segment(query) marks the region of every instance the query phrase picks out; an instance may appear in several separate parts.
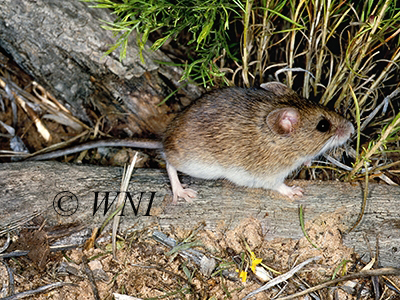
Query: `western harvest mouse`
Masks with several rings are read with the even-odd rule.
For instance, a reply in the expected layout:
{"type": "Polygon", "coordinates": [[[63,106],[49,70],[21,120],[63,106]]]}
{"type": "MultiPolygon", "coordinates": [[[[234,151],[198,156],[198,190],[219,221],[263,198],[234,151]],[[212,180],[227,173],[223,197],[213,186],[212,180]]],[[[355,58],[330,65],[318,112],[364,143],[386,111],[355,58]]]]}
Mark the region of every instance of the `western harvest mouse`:
{"type": "Polygon", "coordinates": [[[173,203],[177,203],[178,197],[190,202],[197,195],[194,190],[183,188],[179,180],[177,171],[196,177],[206,179],[225,178],[238,185],[259,188],[271,189],[291,198],[304,193],[300,187],[288,187],[283,180],[294,170],[327,150],[345,143],[354,131],[353,124],[335,112],[300,97],[292,90],[279,82],[261,84],[261,89],[248,89],[233,87],[215,90],[202,96],[174,118],[166,129],[162,142],[136,139],[126,140],[112,140],[96,141],[28,158],[30,160],[44,160],[93,148],[109,146],[122,146],[140,148],[162,148],[167,165],[167,170],[173,193],[173,203]]]}

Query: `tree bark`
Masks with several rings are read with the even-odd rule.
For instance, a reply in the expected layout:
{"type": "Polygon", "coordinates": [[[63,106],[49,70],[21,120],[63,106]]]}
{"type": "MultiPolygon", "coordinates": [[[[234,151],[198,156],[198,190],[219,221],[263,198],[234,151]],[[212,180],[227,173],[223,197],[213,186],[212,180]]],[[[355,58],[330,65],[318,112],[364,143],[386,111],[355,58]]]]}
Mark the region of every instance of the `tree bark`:
{"type": "Polygon", "coordinates": [[[129,136],[138,135],[161,134],[169,120],[169,112],[177,109],[168,105],[157,106],[165,97],[178,88],[181,88],[174,98],[186,104],[201,95],[200,89],[194,86],[178,82],[182,71],[176,67],[163,65],[155,62],[156,60],[170,62],[169,58],[159,51],[155,52],[149,50],[143,52],[144,62],[140,61],[135,34],[132,34],[126,59],[120,62],[118,51],[106,57],[103,55],[116,40],[112,33],[101,28],[101,20],[112,22],[113,17],[109,10],[90,8],[91,4],[79,1],[35,0],[0,0],[0,47],[11,56],[20,67],[61,101],[65,103],[75,116],[93,126],[96,121],[89,109],[99,116],[105,116],[111,124],[123,124],[118,132],[114,132],[116,137],[121,133],[129,136]]]}
{"type": "MultiPolygon", "coordinates": [[[[176,205],[171,204],[171,194],[168,176],[164,170],[136,169],[130,181],[129,191],[134,209],[127,196],[120,227],[120,231],[134,230],[157,225],[166,230],[172,226],[187,229],[192,229],[201,222],[206,222],[206,229],[235,228],[242,220],[252,217],[259,219],[262,224],[267,239],[280,238],[299,238],[303,236],[299,223],[299,203],[305,206],[304,214],[306,221],[313,220],[322,214],[340,211],[344,227],[350,228],[358,217],[363,199],[363,187],[359,184],[331,182],[298,181],[294,184],[304,187],[306,191],[305,195],[300,201],[291,201],[275,192],[235,186],[225,181],[208,181],[182,176],[183,182],[199,192],[198,197],[193,203],[187,203],[182,200],[176,205]]],[[[109,192],[109,207],[119,191],[123,168],[66,164],[55,162],[24,162],[0,164],[0,209],[2,218],[0,223],[5,224],[35,210],[43,211],[43,215],[47,220],[47,224],[69,223],[79,221],[91,228],[98,227],[106,218],[104,214],[106,192],[109,192]],[[63,216],[57,207],[69,204],[73,206],[78,203],[77,211],[70,216],[63,216]],[[58,203],[61,193],[67,191],[76,196],[76,202],[67,197],[62,202],[58,203]]],[[[377,237],[380,245],[380,263],[385,266],[393,266],[400,267],[400,230],[399,221],[400,189],[397,187],[370,183],[366,211],[361,223],[351,234],[344,234],[344,244],[353,247],[360,254],[369,253],[366,236],[374,249],[377,237]]],[[[111,207],[106,215],[111,214],[111,207]]]]}

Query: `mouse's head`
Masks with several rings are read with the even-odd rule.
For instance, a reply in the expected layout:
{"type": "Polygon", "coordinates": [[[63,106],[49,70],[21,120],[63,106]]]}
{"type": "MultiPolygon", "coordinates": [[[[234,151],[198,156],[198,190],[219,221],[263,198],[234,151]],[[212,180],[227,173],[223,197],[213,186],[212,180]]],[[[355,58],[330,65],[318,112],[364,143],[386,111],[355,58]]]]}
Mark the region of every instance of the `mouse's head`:
{"type": "Polygon", "coordinates": [[[276,95],[276,108],[267,114],[266,121],[267,126],[278,139],[280,143],[285,143],[287,148],[293,151],[299,151],[300,155],[305,156],[309,159],[318,155],[334,147],[341,145],[346,142],[354,131],[353,125],[345,118],[323,106],[314,103],[308,100],[301,98],[292,90],[280,83],[276,82],[272,82],[261,85],[262,88],[276,95]]]}

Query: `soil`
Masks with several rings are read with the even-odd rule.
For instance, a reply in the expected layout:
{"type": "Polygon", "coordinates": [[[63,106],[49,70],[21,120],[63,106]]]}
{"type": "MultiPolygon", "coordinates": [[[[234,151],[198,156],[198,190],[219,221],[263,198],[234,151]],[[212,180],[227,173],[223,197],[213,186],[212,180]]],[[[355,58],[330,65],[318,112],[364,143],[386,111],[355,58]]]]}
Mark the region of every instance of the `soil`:
{"type": "MultiPolygon", "coordinates": [[[[305,227],[309,238],[316,248],[304,237],[299,240],[283,239],[265,240],[261,224],[253,218],[243,221],[236,229],[212,232],[202,229],[196,229],[189,231],[176,228],[164,233],[178,241],[183,241],[189,238],[193,241],[201,242],[201,245],[193,248],[215,259],[220,270],[226,269],[228,273],[214,272],[209,276],[204,275],[192,261],[185,259],[178,254],[168,255],[170,249],[151,238],[154,228],[134,232],[128,236],[119,238],[117,242],[118,248],[116,258],[112,256],[110,234],[104,233],[90,249],[77,249],[49,254],[46,264],[42,265],[25,256],[6,260],[15,275],[15,293],[35,289],[47,284],[61,281],[74,284],[31,296],[30,299],[95,299],[93,289],[85,269],[86,259],[94,277],[94,281],[98,291],[99,299],[113,299],[113,293],[123,294],[142,299],[241,299],[267,282],[254,275],[249,266],[251,262],[250,251],[263,260],[260,266],[264,269],[268,267],[283,275],[302,262],[313,257],[321,257],[320,259],[307,265],[287,281],[256,295],[253,299],[271,299],[278,296],[290,295],[304,289],[343,275],[359,272],[366,264],[358,254],[342,244],[341,212],[321,215],[318,219],[308,222],[305,227]],[[239,276],[238,269],[249,271],[245,283],[239,276]]],[[[361,278],[344,282],[318,291],[320,299],[374,299],[371,278],[361,278]]],[[[384,296],[380,299],[399,299],[399,295],[388,288],[389,285],[400,286],[400,276],[389,276],[379,278],[379,288],[384,296]]],[[[3,287],[9,284],[3,265],[1,275],[3,287]]],[[[280,274],[268,271],[269,276],[275,277],[280,274]]],[[[297,299],[307,299],[305,296],[297,299]]]]}

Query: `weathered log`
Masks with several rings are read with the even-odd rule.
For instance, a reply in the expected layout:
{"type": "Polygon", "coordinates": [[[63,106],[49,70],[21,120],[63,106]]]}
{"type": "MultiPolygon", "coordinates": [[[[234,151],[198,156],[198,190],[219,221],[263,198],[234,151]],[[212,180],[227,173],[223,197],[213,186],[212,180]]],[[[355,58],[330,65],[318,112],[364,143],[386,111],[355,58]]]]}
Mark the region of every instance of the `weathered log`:
{"type": "Polygon", "coordinates": [[[120,62],[118,51],[104,58],[104,54],[116,40],[112,33],[101,28],[101,20],[112,22],[113,16],[109,10],[90,8],[91,4],[79,1],[33,0],[2,0],[0,12],[0,47],[12,57],[16,63],[58,99],[65,103],[75,116],[83,121],[93,125],[96,121],[90,111],[94,111],[99,116],[105,116],[110,124],[125,124],[114,127],[114,137],[122,134],[126,136],[139,135],[158,134],[163,131],[169,118],[166,114],[177,108],[166,105],[157,106],[164,98],[179,87],[179,92],[173,97],[187,104],[200,95],[200,90],[195,86],[177,82],[181,77],[181,69],[156,63],[155,60],[169,62],[169,58],[160,51],[143,51],[144,63],[140,60],[135,34],[132,34],[126,59],[120,62]]]}
{"type": "MultiPolygon", "coordinates": [[[[351,227],[359,215],[363,194],[363,185],[335,182],[296,181],[295,184],[305,187],[306,193],[300,201],[291,201],[273,191],[269,191],[239,187],[222,180],[214,181],[206,181],[183,176],[183,181],[199,192],[198,197],[193,203],[179,202],[177,206],[171,204],[171,195],[168,177],[164,170],[137,169],[132,176],[128,190],[131,197],[134,209],[127,196],[120,227],[122,231],[150,227],[155,224],[165,229],[174,226],[190,230],[204,220],[207,229],[226,228],[233,228],[246,218],[253,217],[261,221],[267,240],[277,237],[298,238],[303,235],[299,223],[298,211],[300,203],[305,206],[305,220],[313,220],[323,213],[341,210],[345,227],[351,227]]],[[[43,215],[49,224],[64,223],[79,221],[91,228],[98,226],[104,221],[105,195],[109,191],[109,206],[119,190],[123,168],[66,164],[55,162],[23,162],[0,164],[0,205],[1,225],[35,210],[43,211],[43,215]],[[79,204],[77,211],[70,216],[62,216],[59,207],[73,206],[79,204]],[[66,197],[58,204],[62,191],[67,191],[76,196],[76,200],[66,197]]],[[[379,240],[381,265],[400,267],[400,232],[399,219],[400,189],[397,187],[370,183],[369,187],[368,202],[363,220],[353,232],[344,235],[344,244],[355,248],[358,253],[369,253],[364,236],[368,237],[373,249],[377,236],[379,240]]],[[[110,208],[107,215],[114,209],[110,208]]]]}

